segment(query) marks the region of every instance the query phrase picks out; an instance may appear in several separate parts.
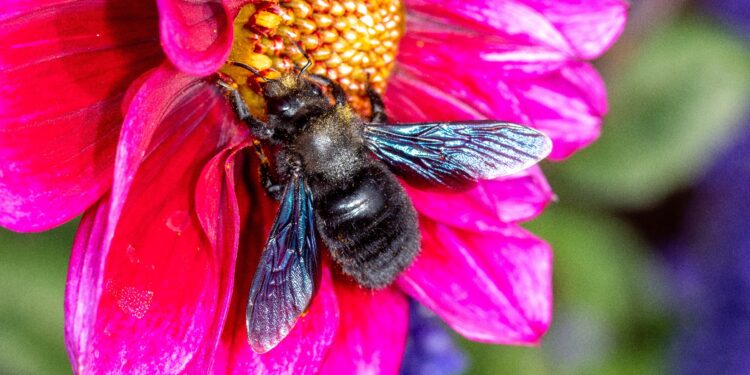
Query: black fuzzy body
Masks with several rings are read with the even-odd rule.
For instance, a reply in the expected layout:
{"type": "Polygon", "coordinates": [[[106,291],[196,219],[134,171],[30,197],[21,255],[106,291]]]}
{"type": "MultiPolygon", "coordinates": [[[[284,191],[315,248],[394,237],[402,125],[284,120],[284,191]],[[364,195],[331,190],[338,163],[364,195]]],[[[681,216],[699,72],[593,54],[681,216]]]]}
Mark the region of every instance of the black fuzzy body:
{"type": "Polygon", "coordinates": [[[373,158],[365,146],[362,136],[363,123],[347,106],[336,106],[310,121],[306,129],[297,136],[288,150],[301,162],[301,170],[311,187],[318,231],[336,263],[340,265],[342,271],[363,286],[371,288],[381,288],[390,284],[411,263],[418,252],[420,241],[416,213],[410,200],[394,175],[381,163],[373,158]]]}

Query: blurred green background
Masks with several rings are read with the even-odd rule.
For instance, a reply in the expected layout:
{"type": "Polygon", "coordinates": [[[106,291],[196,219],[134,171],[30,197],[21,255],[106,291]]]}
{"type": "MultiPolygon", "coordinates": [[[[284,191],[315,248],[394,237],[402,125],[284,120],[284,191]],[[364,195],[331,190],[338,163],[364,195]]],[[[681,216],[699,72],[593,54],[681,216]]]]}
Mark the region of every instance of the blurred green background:
{"type": "MultiPolygon", "coordinates": [[[[564,163],[543,165],[559,199],[537,220],[526,226],[551,243],[555,251],[555,315],[553,324],[541,348],[521,348],[475,344],[457,338],[469,356],[469,374],[649,374],[669,372],[671,347],[676,325],[677,304],[660,241],[676,232],[674,201],[679,203],[682,192],[701,176],[717,154],[736,133],[750,106],[750,44],[699,4],[686,1],[651,0],[633,3],[629,27],[616,47],[597,63],[609,85],[611,109],[600,141],[564,163]]],[[[57,374],[70,372],[63,343],[63,299],[67,262],[76,224],[72,223],[42,234],[18,234],[0,231],[0,362],[0,374],[57,374]]]]}

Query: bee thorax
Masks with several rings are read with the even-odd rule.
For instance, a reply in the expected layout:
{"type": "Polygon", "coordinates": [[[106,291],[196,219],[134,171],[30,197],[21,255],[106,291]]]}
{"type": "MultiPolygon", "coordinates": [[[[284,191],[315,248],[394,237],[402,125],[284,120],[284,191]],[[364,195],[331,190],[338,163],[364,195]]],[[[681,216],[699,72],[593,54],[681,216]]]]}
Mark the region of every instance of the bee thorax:
{"type": "Polygon", "coordinates": [[[343,181],[349,179],[353,173],[360,169],[368,156],[364,147],[361,132],[362,127],[359,122],[343,116],[337,111],[332,111],[312,121],[308,129],[295,140],[294,150],[302,157],[302,163],[306,175],[316,178],[321,178],[327,181],[343,181]]]}

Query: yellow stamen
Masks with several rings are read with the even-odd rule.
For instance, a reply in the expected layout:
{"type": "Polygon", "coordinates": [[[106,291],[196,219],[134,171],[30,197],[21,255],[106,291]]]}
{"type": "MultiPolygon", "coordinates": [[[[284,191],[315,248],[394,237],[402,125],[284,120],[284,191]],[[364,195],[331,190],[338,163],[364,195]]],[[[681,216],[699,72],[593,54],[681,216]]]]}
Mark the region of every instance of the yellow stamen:
{"type": "MultiPolygon", "coordinates": [[[[314,62],[308,72],[327,76],[342,85],[355,109],[363,115],[370,111],[365,90],[368,84],[381,94],[394,64],[399,39],[403,36],[405,16],[402,0],[276,0],[249,4],[243,7],[234,21],[235,38],[229,60],[247,64],[255,68],[265,77],[275,78],[305,64],[306,59],[293,43],[298,43],[314,62]]],[[[235,81],[254,115],[261,117],[265,115],[263,101],[259,94],[258,78],[242,68],[226,64],[221,71],[235,81]]]]}
{"type": "Polygon", "coordinates": [[[279,15],[266,11],[261,11],[257,13],[255,20],[257,24],[263,27],[271,29],[276,28],[281,23],[282,19],[279,15]]]}

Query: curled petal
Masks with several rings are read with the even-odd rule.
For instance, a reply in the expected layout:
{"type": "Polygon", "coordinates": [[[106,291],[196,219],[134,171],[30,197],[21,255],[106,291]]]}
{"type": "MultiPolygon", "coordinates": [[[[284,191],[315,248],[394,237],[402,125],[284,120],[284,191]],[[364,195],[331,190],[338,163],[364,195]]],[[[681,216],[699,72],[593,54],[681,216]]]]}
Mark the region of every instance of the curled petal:
{"type": "Polygon", "coordinates": [[[214,247],[220,247],[221,242],[226,239],[226,235],[223,231],[229,225],[233,228],[240,225],[240,217],[238,212],[239,206],[235,192],[235,177],[234,173],[237,154],[251,145],[247,142],[242,142],[226,149],[212,158],[201,173],[196,189],[195,200],[195,206],[198,218],[207,237],[214,247]],[[229,207],[234,209],[230,212],[234,215],[226,218],[220,214],[225,211],[227,202],[231,203],[229,207]]]}
{"type": "Polygon", "coordinates": [[[364,289],[354,284],[343,282],[336,282],[336,291],[341,313],[341,321],[337,334],[320,372],[322,374],[398,374],[406,342],[408,327],[408,303],[405,296],[395,287],[375,291],[364,289]]]}
{"type": "MultiPolygon", "coordinates": [[[[203,83],[196,78],[179,72],[169,62],[165,62],[160,66],[153,70],[140,80],[141,85],[132,97],[128,99],[130,103],[119,139],[115,164],[108,232],[105,238],[109,242],[113,235],[121,213],[137,171],[152,151],[161,145],[167,137],[178,131],[182,124],[174,117],[169,121],[164,121],[167,115],[176,108],[168,105],[181,95],[186,98],[205,88],[203,83]]],[[[189,114],[184,106],[180,109],[185,115],[189,114]]],[[[101,245],[108,248],[108,242],[101,245]]]]}
{"type": "Polygon", "coordinates": [[[122,120],[120,105],[124,93],[132,82],[147,70],[157,65],[163,57],[157,39],[157,13],[151,2],[118,0],[109,2],[55,1],[31,2],[13,0],[3,4],[0,14],[0,111],[3,115],[0,123],[0,225],[19,231],[35,231],[44,230],[73,218],[95,202],[110,186],[116,142],[122,120]]]}
{"type": "Polygon", "coordinates": [[[452,228],[424,219],[420,222],[422,229],[423,247],[421,253],[410,268],[399,278],[398,284],[407,293],[432,310],[458,332],[470,339],[486,342],[506,344],[537,344],[548,328],[551,318],[551,252],[547,244],[535,238],[520,228],[510,227],[501,233],[478,233],[452,228]]]}
{"type": "Polygon", "coordinates": [[[200,0],[196,1],[176,0],[157,0],[160,16],[160,22],[161,40],[164,50],[171,61],[182,71],[195,75],[204,76],[215,72],[223,65],[229,55],[233,36],[233,30],[229,11],[220,0],[200,0]]]}
{"type": "Polygon", "coordinates": [[[73,369],[77,373],[83,373],[87,367],[84,351],[89,345],[94,334],[95,308],[101,293],[98,280],[103,278],[103,265],[105,261],[106,251],[99,251],[99,246],[103,241],[106,230],[106,219],[109,207],[109,199],[106,197],[83,215],[78,228],[72,249],[66,285],[65,300],[65,339],[66,345],[73,369]]]}
{"type": "Polygon", "coordinates": [[[437,222],[466,229],[484,231],[498,231],[512,223],[529,220],[538,215],[553,198],[553,193],[539,167],[535,166],[513,176],[492,181],[481,181],[471,190],[457,194],[432,192],[421,190],[406,186],[407,191],[418,212],[427,217],[437,222]]]}
{"type": "Polygon", "coordinates": [[[195,189],[210,174],[211,158],[237,139],[228,137],[234,126],[231,109],[223,96],[211,85],[191,87],[181,96],[163,98],[164,109],[154,108],[159,113],[164,113],[152,142],[152,147],[132,179],[127,197],[123,199],[121,216],[111,217],[114,199],[104,200],[85,216],[74,248],[66,293],[66,339],[75,371],[90,373],[156,373],[201,372],[210,366],[218,337],[222,329],[231,294],[231,280],[239,234],[238,214],[231,181],[223,179],[224,186],[214,198],[220,200],[219,209],[212,212],[198,212],[194,199],[195,189]],[[223,237],[212,241],[204,233],[200,220],[222,226],[223,237]],[[108,228],[115,228],[110,243],[107,233],[108,228]]]}

